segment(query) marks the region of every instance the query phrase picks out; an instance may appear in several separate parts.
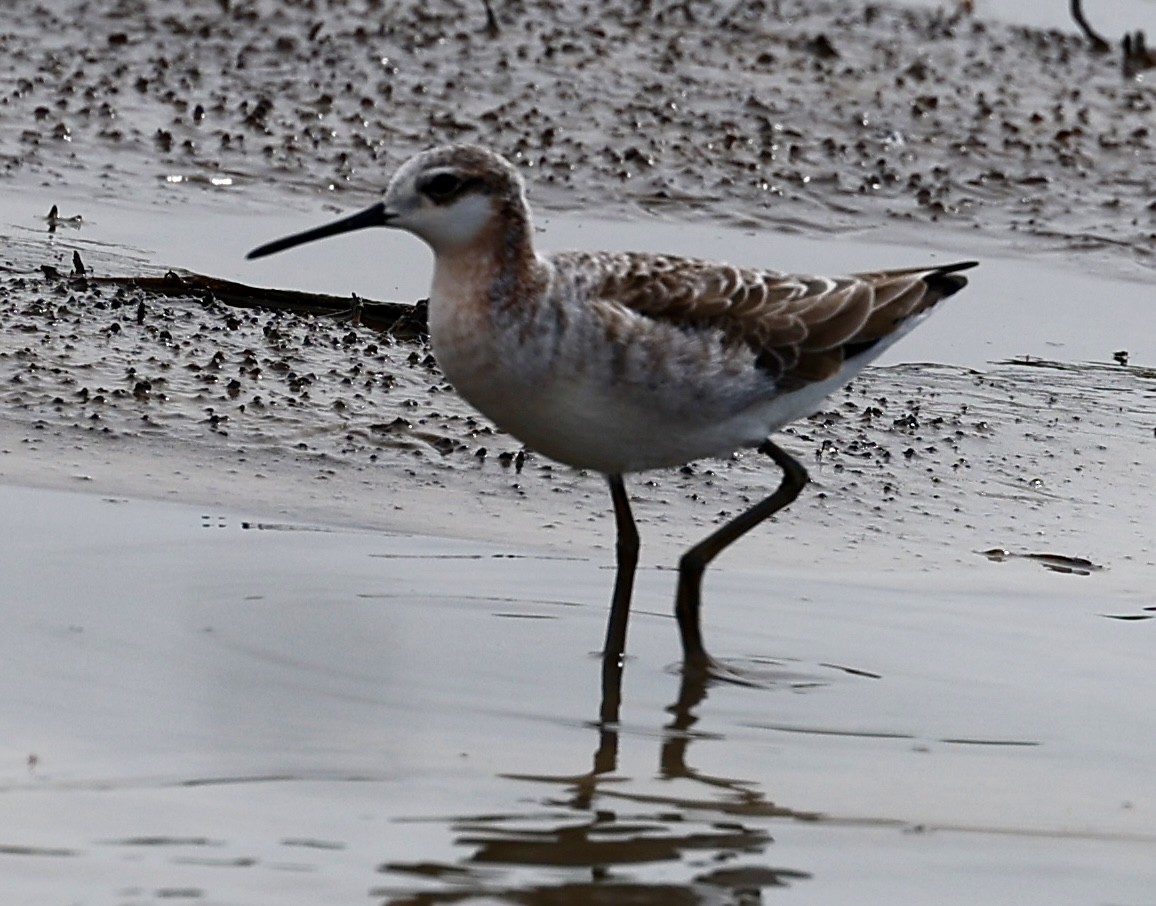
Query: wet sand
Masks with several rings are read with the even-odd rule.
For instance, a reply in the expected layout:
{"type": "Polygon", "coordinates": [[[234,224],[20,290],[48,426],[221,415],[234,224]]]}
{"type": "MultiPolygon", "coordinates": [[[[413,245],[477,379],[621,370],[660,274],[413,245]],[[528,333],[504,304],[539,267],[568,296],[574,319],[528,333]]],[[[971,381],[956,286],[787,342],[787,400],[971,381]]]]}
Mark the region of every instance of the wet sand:
{"type": "Polygon", "coordinates": [[[803,902],[1150,902],[1156,880],[1151,657],[1156,333],[1151,326],[1151,85],[1129,80],[1070,35],[923,10],[735,7],[743,22],[719,25],[725,9],[649,15],[610,3],[597,22],[559,6],[499,8],[501,35],[487,38],[479,5],[392,10],[188,4],[108,11],[63,1],[40,5],[3,37],[18,72],[7,96],[0,288],[0,681],[8,691],[0,759],[0,890],[13,902],[74,902],[741,903],[782,895],[803,902]],[[618,723],[600,727],[599,648],[613,573],[612,521],[602,479],[545,463],[478,420],[445,384],[424,345],[336,319],[240,308],[69,279],[77,251],[90,275],[160,274],[171,267],[260,284],[408,301],[423,292],[429,258],[399,237],[352,237],[256,266],[240,261],[249,246],[365,203],[399,159],[428,142],[463,138],[521,154],[547,246],[634,246],[826,272],[980,256],[972,287],[816,415],[782,435],[815,480],[795,506],[724,556],[706,577],[707,644],[752,684],[689,688],[678,675],[672,565],[685,546],[778,481],[754,454],[633,479],[644,550],[618,723]],[[49,205],[86,222],[46,232],[49,205]],[[460,97],[476,71],[499,73],[460,97]]]}

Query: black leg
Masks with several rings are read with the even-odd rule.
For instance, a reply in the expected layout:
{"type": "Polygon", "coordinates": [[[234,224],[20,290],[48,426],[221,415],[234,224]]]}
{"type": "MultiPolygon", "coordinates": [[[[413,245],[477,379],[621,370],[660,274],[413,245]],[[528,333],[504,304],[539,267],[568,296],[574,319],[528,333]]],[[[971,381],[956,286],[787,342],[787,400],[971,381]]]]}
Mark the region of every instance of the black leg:
{"type": "Polygon", "coordinates": [[[739,515],[686,552],[680,560],[678,585],[675,610],[684,649],[684,658],[687,668],[698,670],[709,669],[711,663],[703,644],[699,614],[701,606],[701,582],[706,566],[724,549],[752,528],[791,503],[798,495],[809,479],[805,468],[790,455],[768,440],[757,449],[772,458],[783,471],[784,477],[778,489],[768,497],[739,515]]]}
{"type": "Polygon", "coordinates": [[[627,627],[633,584],[639,553],[639,537],[631,511],[627,494],[620,475],[607,475],[615,513],[617,541],[617,571],[603,655],[604,662],[620,665],[624,653],[627,627]]]}

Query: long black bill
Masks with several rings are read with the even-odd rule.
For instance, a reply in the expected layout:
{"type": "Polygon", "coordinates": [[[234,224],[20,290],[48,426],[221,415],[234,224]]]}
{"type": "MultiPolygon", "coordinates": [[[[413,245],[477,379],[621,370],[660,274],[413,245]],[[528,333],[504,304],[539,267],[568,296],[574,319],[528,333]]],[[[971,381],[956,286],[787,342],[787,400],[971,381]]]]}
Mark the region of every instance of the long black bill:
{"type": "Polygon", "coordinates": [[[387,213],[383,203],[378,203],[360,212],[332,223],[276,240],[261,246],[251,251],[246,255],[247,260],[264,257],[304,243],[343,233],[368,227],[388,226],[391,218],[387,213]]]}

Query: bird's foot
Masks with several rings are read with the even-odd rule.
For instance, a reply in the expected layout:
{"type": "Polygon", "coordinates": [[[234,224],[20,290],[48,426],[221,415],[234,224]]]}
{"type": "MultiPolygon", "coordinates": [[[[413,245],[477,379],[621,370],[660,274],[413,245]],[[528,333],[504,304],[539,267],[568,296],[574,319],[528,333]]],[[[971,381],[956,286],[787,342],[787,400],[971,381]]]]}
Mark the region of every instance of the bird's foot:
{"type": "Polygon", "coordinates": [[[718,660],[703,651],[691,654],[686,653],[680,669],[685,681],[701,685],[705,687],[722,683],[744,687],[759,688],[778,685],[779,681],[760,672],[746,669],[746,665],[741,662],[730,663],[718,660]]]}

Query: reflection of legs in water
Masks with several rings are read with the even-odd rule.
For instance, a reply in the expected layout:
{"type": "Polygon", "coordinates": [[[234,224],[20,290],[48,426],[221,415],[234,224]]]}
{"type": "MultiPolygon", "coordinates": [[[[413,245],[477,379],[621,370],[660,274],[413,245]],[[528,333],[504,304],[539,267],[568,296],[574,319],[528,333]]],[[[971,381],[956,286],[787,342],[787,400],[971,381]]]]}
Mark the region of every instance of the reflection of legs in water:
{"type": "MultiPolygon", "coordinates": [[[[758,859],[773,843],[769,818],[789,817],[812,822],[819,816],[779,808],[759,794],[754,782],[705,776],[685,764],[690,741],[704,738],[692,730],[712,682],[708,674],[683,671],[676,700],[667,710],[674,716],[660,741],[653,732],[630,732],[624,739],[646,760],[656,744],[661,744],[660,768],[636,779],[618,771],[621,664],[613,662],[616,669],[603,670],[602,719],[594,725],[598,740],[591,769],[578,773],[505,773],[500,776],[518,782],[516,806],[481,815],[474,813],[450,820],[454,849],[460,851],[452,866],[426,861],[385,863],[382,870],[420,878],[423,892],[414,894],[413,902],[458,902],[465,899],[500,899],[504,902],[699,903],[707,886],[716,891],[719,902],[748,902],[763,889],[783,887],[812,878],[805,870],[736,863],[758,859]],[[526,793],[527,782],[544,790],[540,798],[526,793]],[[653,865],[662,872],[658,881],[646,872],[653,865]],[[440,884],[441,890],[428,891],[429,884],[440,884]]],[[[657,708],[642,720],[651,725],[663,717],[657,708]]],[[[712,736],[714,743],[728,745],[727,740],[712,736]]]]}
{"type": "Polygon", "coordinates": [[[673,721],[665,728],[666,734],[660,753],[660,776],[666,779],[691,776],[691,772],[686,765],[686,754],[691,738],[689,731],[699,719],[692,711],[705,700],[707,693],[707,674],[701,671],[684,671],[675,703],[668,707],[667,711],[673,714],[673,721]]]}

